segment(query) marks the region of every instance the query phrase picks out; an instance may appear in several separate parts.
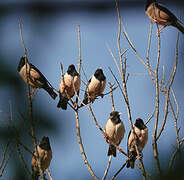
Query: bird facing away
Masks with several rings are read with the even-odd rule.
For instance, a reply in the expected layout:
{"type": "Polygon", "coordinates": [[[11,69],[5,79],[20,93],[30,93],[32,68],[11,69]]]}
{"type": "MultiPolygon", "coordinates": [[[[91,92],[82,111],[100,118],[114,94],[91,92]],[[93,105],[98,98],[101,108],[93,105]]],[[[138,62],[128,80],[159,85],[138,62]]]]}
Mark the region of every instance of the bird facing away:
{"type": "Polygon", "coordinates": [[[18,67],[18,71],[20,75],[26,84],[27,83],[32,89],[32,96],[37,88],[42,88],[49,93],[49,94],[54,100],[57,96],[57,95],[53,90],[54,88],[52,86],[45,77],[33,64],[29,63],[27,57],[24,56],[20,59],[18,67]],[[27,73],[26,71],[27,68],[27,73]]]}
{"type": "Polygon", "coordinates": [[[60,99],[57,106],[59,109],[60,107],[64,110],[68,109],[67,108],[67,104],[69,100],[69,98],[71,98],[75,95],[75,91],[76,93],[78,92],[80,88],[81,82],[80,76],[76,70],[74,65],[72,63],[68,68],[67,72],[64,74],[64,78],[61,77],[60,85],[59,89],[60,87],[59,93],[60,91],[60,99]]]}
{"type": "MultiPolygon", "coordinates": [[[[104,130],[106,134],[112,141],[112,142],[118,146],[121,142],[124,136],[125,132],[125,128],[123,123],[120,119],[120,115],[121,113],[117,111],[112,111],[110,114],[110,115],[109,119],[108,119],[106,124],[104,130]]],[[[107,156],[108,154],[108,156],[113,155],[115,158],[116,156],[116,147],[114,145],[110,144],[109,147],[107,156]]]]}
{"type": "Polygon", "coordinates": [[[146,125],[144,123],[142,119],[138,118],[135,123],[134,128],[134,132],[135,130],[136,137],[134,137],[134,133],[131,131],[129,132],[127,148],[128,150],[128,159],[129,157],[127,164],[127,168],[132,167],[130,168],[134,168],[135,161],[137,157],[137,154],[135,146],[137,143],[137,147],[140,153],[141,153],[143,149],[147,143],[148,139],[148,129],[146,125]]]}
{"type": "Polygon", "coordinates": [[[184,33],[184,28],[181,24],[180,20],[168,9],[159,3],[155,0],[147,0],[145,8],[145,12],[146,14],[151,20],[159,25],[163,25],[164,27],[160,29],[157,33],[159,33],[167,26],[171,26],[169,25],[176,27],[180,31],[183,33],[184,33]]]}
{"type": "MultiPolygon", "coordinates": [[[[97,96],[101,95],[102,98],[103,96],[103,94],[102,94],[105,88],[106,84],[106,78],[103,73],[103,70],[100,68],[98,68],[93,75],[89,81],[86,88],[84,97],[83,102],[85,104],[87,104],[91,102],[93,103],[95,100],[97,96]]],[[[83,104],[80,105],[83,106],[83,104]]]]}
{"type": "MultiPolygon", "coordinates": [[[[51,160],[52,160],[52,152],[50,144],[49,139],[48,137],[44,136],[41,141],[39,145],[37,147],[38,152],[40,160],[42,171],[43,169],[43,172],[47,169],[49,168],[51,160]]],[[[34,154],[32,158],[32,176],[33,180],[38,180],[39,175],[40,176],[38,164],[36,156],[36,150],[34,150],[34,154]]]]}

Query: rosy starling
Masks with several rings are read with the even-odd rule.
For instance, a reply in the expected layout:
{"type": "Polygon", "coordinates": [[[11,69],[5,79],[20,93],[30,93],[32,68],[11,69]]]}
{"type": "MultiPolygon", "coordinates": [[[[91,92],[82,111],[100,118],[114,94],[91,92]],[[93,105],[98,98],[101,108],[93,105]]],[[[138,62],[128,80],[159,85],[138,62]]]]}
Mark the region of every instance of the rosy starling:
{"type": "Polygon", "coordinates": [[[78,92],[80,88],[81,82],[80,76],[76,70],[74,65],[72,63],[68,68],[67,72],[64,75],[64,80],[61,76],[60,89],[60,99],[57,106],[59,109],[60,107],[64,110],[68,109],[67,108],[67,104],[69,100],[69,98],[71,98],[78,92]]]}
{"type": "Polygon", "coordinates": [[[170,25],[175,27],[179,29],[183,34],[184,32],[184,28],[181,24],[180,20],[168,9],[159,3],[155,0],[147,0],[146,3],[145,12],[147,15],[151,20],[159,25],[163,25],[164,27],[159,30],[158,33],[162,31],[161,30],[165,28],[165,27],[170,25]]]}
{"type": "Polygon", "coordinates": [[[54,89],[45,77],[33,64],[29,63],[27,58],[24,56],[20,59],[18,67],[18,71],[20,75],[25,82],[25,83],[29,84],[30,88],[31,86],[33,90],[32,94],[33,96],[34,91],[38,88],[42,88],[49,93],[49,94],[54,100],[57,96],[57,94],[52,90],[54,89]]]}
{"type": "MultiPolygon", "coordinates": [[[[52,160],[52,152],[50,144],[49,139],[48,137],[44,136],[41,141],[39,145],[37,147],[38,154],[40,159],[41,167],[41,168],[43,171],[43,172],[47,169],[49,168],[51,160],[52,160]]],[[[38,180],[39,175],[40,176],[38,164],[36,156],[36,150],[34,150],[34,154],[32,158],[32,176],[33,180],[38,180]]]]}
{"type": "MultiPolygon", "coordinates": [[[[103,94],[102,94],[105,88],[106,84],[106,78],[103,73],[103,70],[100,68],[98,68],[95,72],[94,74],[89,81],[86,88],[83,102],[85,104],[87,104],[91,102],[93,103],[95,100],[97,96],[102,96],[103,98],[103,94]]],[[[83,104],[80,105],[83,106],[83,104]]]]}
{"type": "Polygon", "coordinates": [[[128,157],[127,168],[132,167],[130,168],[134,168],[134,166],[137,156],[136,148],[135,146],[136,144],[140,154],[147,143],[148,139],[148,129],[146,125],[144,123],[142,119],[138,118],[135,123],[134,126],[134,130],[136,135],[131,131],[129,132],[128,141],[128,146],[127,144],[128,152],[128,157]]]}
{"type": "MultiPolygon", "coordinates": [[[[123,123],[120,119],[120,115],[121,113],[117,111],[114,111],[110,113],[110,115],[109,119],[108,119],[106,124],[104,130],[107,136],[107,140],[108,138],[109,137],[112,142],[118,146],[121,142],[124,136],[125,132],[124,124],[123,123]]],[[[115,158],[116,156],[116,147],[110,143],[108,152],[108,156],[113,155],[115,158]]]]}

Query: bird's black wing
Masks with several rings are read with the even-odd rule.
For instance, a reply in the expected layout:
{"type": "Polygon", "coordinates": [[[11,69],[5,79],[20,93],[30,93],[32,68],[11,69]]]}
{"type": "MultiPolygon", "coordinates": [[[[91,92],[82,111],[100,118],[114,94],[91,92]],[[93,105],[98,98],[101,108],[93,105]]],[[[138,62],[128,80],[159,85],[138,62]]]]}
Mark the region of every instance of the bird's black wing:
{"type": "Polygon", "coordinates": [[[83,98],[87,98],[88,94],[87,95],[87,90],[92,78],[93,77],[91,77],[87,84],[85,92],[85,97],[83,98]]]}
{"type": "MultiPolygon", "coordinates": [[[[83,102],[84,104],[88,104],[88,92],[87,94],[88,87],[91,81],[92,77],[91,77],[87,84],[84,96],[83,102]]],[[[81,103],[81,108],[83,106],[81,103]]]]}
{"type": "Polygon", "coordinates": [[[127,153],[129,157],[129,147],[128,143],[131,132],[131,130],[130,130],[128,135],[127,148],[127,153]]]}
{"type": "Polygon", "coordinates": [[[172,23],[173,20],[176,21],[178,20],[176,16],[168,9],[161,4],[159,3],[155,3],[155,6],[161,10],[162,11],[166,13],[167,14],[168,14],[169,18],[168,21],[169,19],[172,23]]]}
{"type": "MultiPolygon", "coordinates": [[[[34,69],[35,71],[39,73],[40,77],[39,78],[35,78],[35,80],[41,82],[43,84],[48,83],[48,81],[45,77],[39,70],[39,69],[34,66],[34,65],[30,63],[29,66],[30,64],[30,69],[34,69]]],[[[50,83],[49,82],[49,84],[50,84],[50,83]]]]}

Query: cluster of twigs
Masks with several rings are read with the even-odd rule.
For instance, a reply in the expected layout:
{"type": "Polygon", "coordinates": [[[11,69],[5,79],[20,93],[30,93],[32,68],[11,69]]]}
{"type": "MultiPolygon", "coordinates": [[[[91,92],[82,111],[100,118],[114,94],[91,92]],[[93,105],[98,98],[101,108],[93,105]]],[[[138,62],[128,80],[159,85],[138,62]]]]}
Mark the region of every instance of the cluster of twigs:
{"type": "MultiPolygon", "coordinates": [[[[175,77],[178,61],[178,50],[179,32],[178,34],[176,42],[175,59],[171,73],[169,78],[166,82],[165,77],[165,73],[163,69],[163,75],[161,79],[159,78],[160,52],[161,50],[160,45],[161,41],[160,38],[160,34],[158,34],[158,52],[156,60],[156,65],[155,70],[150,64],[150,51],[151,47],[152,27],[152,22],[150,25],[150,31],[148,41],[147,55],[145,60],[140,56],[130,38],[127,33],[123,23],[121,19],[120,12],[118,8],[117,0],[115,0],[118,17],[118,25],[117,48],[119,56],[119,64],[118,62],[109,46],[107,47],[110,54],[111,55],[121,79],[119,81],[109,66],[109,70],[113,77],[117,85],[109,82],[109,89],[111,90],[103,95],[110,95],[112,106],[112,111],[116,110],[115,109],[113,94],[113,91],[119,88],[126,106],[130,129],[136,137],[133,126],[130,103],[127,88],[127,84],[128,78],[130,74],[127,71],[127,60],[125,53],[131,48],[137,57],[140,62],[146,69],[150,78],[154,85],[155,91],[155,104],[152,115],[148,118],[146,123],[148,123],[154,118],[154,129],[152,143],[154,157],[157,170],[160,177],[162,177],[162,173],[161,164],[159,157],[158,145],[158,141],[162,134],[164,130],[166,123],[168,115],[170,109],[173,117],[176,136],[177,147],[172,156],[167,169],[171,170],[178,154],[181,160],[181,147],[184,142],[184,138],[180,137],[178,124],[179,106],[175,96],[174,90],[172,88],[173,82],[175,77]],[[120,44],[121,40],[121,36],[122,32],[130,45],[131,46],[122,52],[120,44]],[[160,95],[165,97],[164,113],[162,121],[159,127],[160,117],[160,111],[161,107],[160,102],[160,95]],[[174,102],[170,99],[174,99],[174,102]]],[[[69,103],[70,106],[74,111],[76,122],[76,132],[80,149],[81,154],[85,164],[88,170],[91,175],[95,180],[99,179],[95,174],[87,158],[83,144],[82,139],[80,132],[80,127],[79,118],[78,103],[83,104],[86,109],[89,111],[94,122],[102,134],[102,135],[107,137],[109,143],[114,145],[126,158],[125,162],[122,165],[118,171],[113,175],[111,179],[114,180],[126,165],[128,158],[127,153],[123,151],[121,147],[117,146],[106,134],[103,129],[98,122],[94,112],[90,104],[85,106],[79,96],[79,92],[75,91],[76,99],[71,98],[68,96],[70,100],[71,104],[69,103]]],[[[16,129],[13,122],[12,113],[11,114],[10,119],[11,125],[7,125],[8,128],[15,133],[15,145],[20,159],[29,176],[31,177],[31,173],[21,151],[21,147],[32,155],[33,155],[32,150],[21,142],[20,137],[19,139],[20,130],[16,129]]],[[[40,160],[37,148],[37,143],[35,131],[35,126],[33,116],[33,108],[32,99],[29,95],[29,115],[31,131],[31,136],[34,147],[36,154],[36,158],[38,162],[40,176],[41,180],[45,179],[43,171],[41,167],[40,160]]],[[[10,142],[9,140],[4,148],[3,146],[2,156],[0,164],[0,177],[1,177],[5,169],[10,158],[14,151],[14,149],[10,148],[10,142]]],[[[79,48],[78,67],[78,72],[81,76],[82,59],[81,52],[81,47],[80,26],[78,26],[78,44],[79,48]]],[[[138,163],[136,163],[137,167],[141,170],[143,179],[147,179],[147,176],[151,177],[151,174],[147,171],[145,167],[142,159],[140,158],[138,163]]],[[[112,156],[110,156],[103,176],[102,180],[106,179],[111,164],[112,156]]],[[[24,56],[27,57],[27,50],[25,46],[22,34],[21,22],[19,20],[19,25],[21,38],[24,50],[24,56]]],[[[63,67],[61,63],[61,73],[63,80],[63,67]]],[[[140,153],[138,147],[135,145],[138,156],[140,153]]],[[[51,180],[52,178],[48,169],[48,175],[51,180]]],[[[30,95],[30,87],[28,84],[28,92],[30,95]]],[[[10,105],[10,112],[12,112],[11,107],[10,105]]],[[[29,73],[27,71],[27,76],[29,73]]],[[[84,73],[86,78],[85,71],[84,73]]]]}
{"type": "MultiPolygon", "coordinates": [[[[150,77],[154,85],[155,89],[155,106],[151,115],[147,120],[146,124],[150,122],[155,117],[155,124],[152,143],[155,162],[159,177],[162,177],[162,172],[159,158],[158,145],[158,141],[162,134],[165,127],[170,106],[174,121],[174,125],[176,134],[177,148],[174,152],[171,158],[168,169],[171,169],[177,154],[179,154],[181,160],[181,147],[184,141],[184,138],[179,138],[178,118],[179,108],[172,86],[175,77],[178,61],[178,51],[179,31],[176,42],[175,59],[171,73],[169,78],[166,83],[163,71],[163,76],[161,80],[159,78],[160,50],[161,52],[160,43],[160,34],[158,34],[158,52],[156,62],[156,67],[155,69],[150,66],[150,61],[149,56],[151,47],[152,27],[152,21],[150,27],[146,60],[142,59],[129,37],[124,26],[120,16],[120,10],[119,12],[117,1],[115,1],[118,15],[119,28],[117,42],[117,47],[119,55],[120,68],[118,62],[115,57],[108,45],[108,49],[114,61],[120,76],[121,84],[109,66],[109,69],[117,84],[122,94],[125,103],[127,108],[127,112],[129,120],[130,126],[131,131],[135,134],[132,121],[130,103],[129,103],[127,87],[127,83],[129,75],[126,71],[126,65],[127,59],[124,55],[129,48],[122,52],[120,45],[121,26],[123,30],[123,33],[129,44],[131,48],[135,53],[137,57],[147,70],[150,77]],[[165,104],[164,113],[161,125],[159,128],[159,123],[160,119],[159,116],[161,107],[160,102],[160,97],[161,95],[165,96],[165,104]],[[174,110],[173,103],[176,105],[176,111],[174,110]],[[175,100],[172,103],[170,96],[175,100]]],[[[80,140],[79,144],[84,161],[89,171],[94,179],[98,179],[94,173],[91,168],[91,167],[88,163],[84,150],[82,147],[82,142],[79,131],[79,123],[77,123],[77,135],[80,140]]],[[[140,164],[135,163],[141,171],[143,179],[146,179],[148,175],[148,177],[152,177],[150,173],[146,171],[142,159],[140,159],[140,164]]],[[[99,124],[90,105],[85,107],[87,108],[91,114],[95,123],[104,136],[106,135],[105,133],[99,124]]],[[[102,179],[105,180],[111,163],[111,158],[110,156],[104,175],[102,179]]],[[[114,179],[121,171],[125,166],[127,162],[126,159],[121,168],[117,172],[111,179],[114,179]]],[[[110,84],[112,108],[114,111],[114,102],[112,92],[112,84],[110,84]]],[[[121,148],[116,145],[110,140],[109,142],[113,144],[122,153],[126,156],[128,155],[124,152],[123,152],[121,148]]],[[[76,118],[78,122],[79,117],[76,112],[76,118]]],[[[136,145],[137,154],[141,154],[140,153],[136,145]]]]}

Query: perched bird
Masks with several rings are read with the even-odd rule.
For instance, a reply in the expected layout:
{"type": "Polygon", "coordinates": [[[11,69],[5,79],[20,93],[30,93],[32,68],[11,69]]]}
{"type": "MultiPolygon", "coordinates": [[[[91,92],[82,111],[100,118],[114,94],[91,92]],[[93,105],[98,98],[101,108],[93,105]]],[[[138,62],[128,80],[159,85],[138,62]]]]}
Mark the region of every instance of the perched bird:
{"type": "Polygon", "coordinates": [[[164,27],[160,29],[157,33],[160,33],[162,29],[166,28],[165,27],[170,25],[175,27],[179,29],[183,34],[184,32],[184,28],[181,24],[180,20],[168,9],[162,5],[160,4],[155,0],[148,0],[146,1],[145,12],[146,14],[151,20],[159,25],[163,25],[164,27]]]}
{"type": "MultiPolygon", "coordinates": [[[[85,104],[87,104],[91,102],[94,102],[97,96],[101,95],[103,98],[103,94],[102,94],[105,88],[106,84],[106,78],[103,73],[103,70],[100,68],[98,68],[95,72],[94,74],[89,81],[86,88],[83,102],[85,104]]],[[[83,106],[83,104],[80,105],[83,106]]]]}
{"type": "MultiPolygon", "coordinates": [[[[49,139],[48,137],[44,136],[41,141],[39,145],[37,147],[38,152],[40,160],[42,171],[43,169],[43,173],[47,168],[48,170],[50,163],[52,159],[52,152],[50,144],[49,139]]],[[[34,154],[32,158],[32,176],[33,180],[38,180],[39,175],[40,176],[38,164],[36,156],[36,150],[34,150],[34,154]]]]}
{"type": "Polygon", "coordinates": [[[68,109],[67,108],[67,104],[69,100],[68,96],[69,97],[72,98],[75,94],[75,92],[78,92],[80,88],[81,82],[80,76],[76,70],[74,65],[72,63],[68,68],[67,72],[64,74],[64,78],[61,78],[60,87],[60,99],[57,106],[59,109],[60,107],[64,110],[68,109]]]}
{"type": "MultiPolygon", "coordinates": [[[[118,146],[121,142],[124,136],[125,132],[124,124],[123,123],[120,119],[120,115],[121,113],[117,111],[112,111],[110,114],[110,115],[109,119],[108,119],[106,124],[104,130],[107,136],[108,136],[107,138],[108,140],[108,137],[112,140],[112,142],[118,146]]],[[[115,158],[116,156],[116,147],[110,143],[108,151],[108,156],[113,155],[115,158]]]]}
{"type": "Polygon", "coordinates": [[[135,138],[134,135],[134,134],[131,130],[128,137],[128,146],[127,144],[128,152],[128,159],[129,157],[127,164],[127,168],[130,168],[128,167],[134,168],[135,161],[137,157],[137,153],[136,150],[135,145],[137,145],[137,147],[140,153],[141,153],[143,149],[147,143],[148,139],[148,129],[146,125],[144,123],[142,119],[138,118],[135,123],[134,128],[136,136],[135,138]]]}
{"type": "Polygon", "coordinates": [[[53,90],[54,88],[52,86],[44,76],[33,64],[29,63],[27,57],[24,56],[20,59],[18,67],[18,71],[20,75],[25,82],[25,83],[29,84],[30,87],[32,87],[32,96],[37,88],[42,88],[48,92],[50,96],[54,99],[58,96],[57,95],[53,90]],[[27,71],[26,73],[26,69],[27,67],[27,71]]]}

